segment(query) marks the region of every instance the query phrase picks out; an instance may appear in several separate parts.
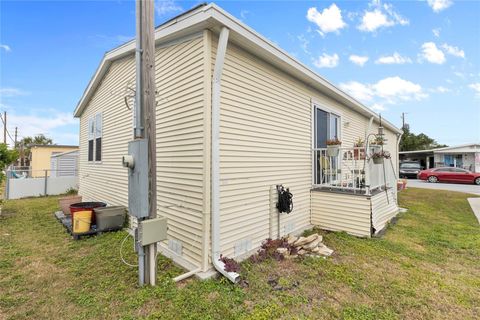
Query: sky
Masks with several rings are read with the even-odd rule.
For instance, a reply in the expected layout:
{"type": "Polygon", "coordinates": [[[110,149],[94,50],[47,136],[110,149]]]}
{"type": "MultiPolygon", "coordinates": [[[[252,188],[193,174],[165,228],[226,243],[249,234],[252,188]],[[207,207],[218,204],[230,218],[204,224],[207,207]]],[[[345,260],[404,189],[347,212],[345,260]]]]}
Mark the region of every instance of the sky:
{"type": "MultiPolygon", "coordinates": [[[[320,75],[400,127],[402,112],[413,133],[425,133],[442,144],[453,145],[480,141],[480,1],[428,0],[419,1],[217,1],[218,5],[269,39],[320,75]]],[[[78,120],[73,118],[73,111],[105,52],[133,38],[135,34],[135,1],[10,1],[0,0],[0,111],[7,111],[8,141],[11,145],[17,126],[18,139],[42,133],[51,138],[58,144],[78,144],[78,120]]],[[[157,25],[200,3],[193,1],[156,1],[155,25],[157,25]]]]}

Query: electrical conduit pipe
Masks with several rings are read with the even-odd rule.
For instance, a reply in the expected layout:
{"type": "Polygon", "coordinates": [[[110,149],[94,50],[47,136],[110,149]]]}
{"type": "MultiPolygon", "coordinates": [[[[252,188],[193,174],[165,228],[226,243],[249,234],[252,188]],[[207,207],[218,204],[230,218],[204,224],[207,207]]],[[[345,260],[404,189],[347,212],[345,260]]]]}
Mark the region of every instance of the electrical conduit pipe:
{"type": "Polygon", "coordinates": [[[225,57],[229,34],[229,28],[222,27],[219,38],[217,49],[212,82],[212,136],[211,157],[212,165],[211,176],[212,174],[211,185],[212,200],[211,225],[211,234],[212,262],[216,270],[234,283],[238,282],[240,277],[238,273],[225,271],[225,265],[220,259],[220,140],[220,105],[221,79],[225,57]]]}

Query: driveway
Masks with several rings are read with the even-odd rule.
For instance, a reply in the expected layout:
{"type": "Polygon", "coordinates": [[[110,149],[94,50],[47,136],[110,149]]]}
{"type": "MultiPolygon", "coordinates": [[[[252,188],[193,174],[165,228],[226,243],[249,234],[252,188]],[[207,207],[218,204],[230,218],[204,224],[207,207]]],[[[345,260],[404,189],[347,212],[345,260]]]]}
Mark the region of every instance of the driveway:
{"type": "Polygon", "coordinates": [[[480,186],[475,185],[471,184],[461,184],[439,183],[429,183],[423,180],[409,179],[407,183],[407,187],[418,188],[432,189],[445,190],[454,191],[473,194],[480,195],[480,186]]]}

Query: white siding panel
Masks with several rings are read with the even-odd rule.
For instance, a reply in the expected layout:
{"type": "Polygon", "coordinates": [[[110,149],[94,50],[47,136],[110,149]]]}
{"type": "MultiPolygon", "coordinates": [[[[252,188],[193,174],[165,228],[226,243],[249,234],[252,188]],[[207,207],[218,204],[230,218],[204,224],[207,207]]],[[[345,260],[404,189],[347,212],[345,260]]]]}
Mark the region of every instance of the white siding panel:
{"type": "Polygon", "coordinates": [[[314,191],[311,192],[312,220],[313,224],[323,229],[335,231],[344,231],[350,234],[362,237],[370,237],[370,200],[368,197],[348,194],[341,194],[330,192],[314,191]]]}
{"type": "Polygon", "coordinates": [[[390,189],[388,193],[384,192],[379,193],[372,197],[372,224],[376,231],[379,231],[383,229],[389,221],[397,215],[399,211],[396,201],[394,191],[390,189]]]}
{"type": "MultiPolygon", "coordinates": [[[[201,37],[181,43],[157,49],[155,58],[156,66],[157,106],[156,120],[157,130],[157,172],[158,212],[168,218],[168,238],[182,242],[182,257],[195,265],[201,262],[201,251],[203,220],[203,122],[204,89],[203,76],[203,40],[201,37]]],[[[132,111],[127,109],[123,100],[127,85],[134,89],[135,83],[135,65],[133,55],[113,63],[80,119],[80,192],[86,200],[101,200],[111,204],[128,205],[127,185],[128,181],[127,170],[121,166],[121,157],[128,152],[128,141],[132,140],[133,120],[132,111]],[[102,162],[97,164],[87,162],[87,132],[88,118],[101,111],[103,115],[102,162]]]]}

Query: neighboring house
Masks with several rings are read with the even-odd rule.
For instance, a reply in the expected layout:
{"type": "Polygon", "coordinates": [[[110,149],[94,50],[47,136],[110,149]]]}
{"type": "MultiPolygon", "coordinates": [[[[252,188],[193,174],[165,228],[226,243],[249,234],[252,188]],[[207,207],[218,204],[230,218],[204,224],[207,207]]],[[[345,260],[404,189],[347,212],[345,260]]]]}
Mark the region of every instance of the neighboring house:
{"type": "Polygon", "coordinates": [[[32,145],[30,148],[30,168],[32,177],[43,177],[45,174],[45,170],[47,170],[47,175],[51,174],[50,173],[51,165],[51,156],[57,154],[80,149],[78,146],[62,145],[32,145]]]}
{"type": "Polygon", "coordinates": [[[79,150],[74,150],[66,152],[62,153],[54,154],[51,157],[51,172],[50,176],[53,177],[72,176],[76,176],[78,172],[78,168],[79,150]]]}
{"type": "MultiPolygon", "coordinates": [[[[382,121],[387,141],[385,147],[393,156],[383,166],[374,164],[352,148],[355,141],[377,131],[380,119],[375,113],[303,65],[277,46],[214,4],[198,7],[159,26],[155,31],[157,108],[156,126],[158,214],[168,217],[168,240],[160,244],[160,250],[186,268],[206,270],[210,269],[211,219],[215,204],[219,204],[220,220],[219,230],[221,254],[231,257],[244,257],[258,248],[263,240],[300,232],[315,225],[331,230],[343,230],[355,235],[369,237],[385,227],[387,222],[397,214],[396,187],[398,144],[401,131],[386,120],[382,121]],[[276,215],[276,184],[282,184],[293,192],[294,208],[290,214],[276,215]],[[327,157],[325,140],[337,137],[344,142],[339,157],[327,157]]],[[[135,83],[135,42],[131,41],[106,53],[76,108],[74,116],[80,118],[80,139],[79,192],[85,200],[101,200],[113,205],[128,205],[128,170],[122,167],[122,156],[128,154],[128,141],[133,139],[132,112],[125,104],[125,96],[130,95],[135,83]]]]}
{"type": "Polygon", "coordinates": [[[427,150],[409,151],[405,151],[399,152],[400,158],[402,160],[408,160],[419,161],[422,166],[427,169],[437,167],[456,167],[461,168],[475,172],[480,172],[480,143],[473,143],[471,144],[466,144],[448,147],[427,150]]]}

